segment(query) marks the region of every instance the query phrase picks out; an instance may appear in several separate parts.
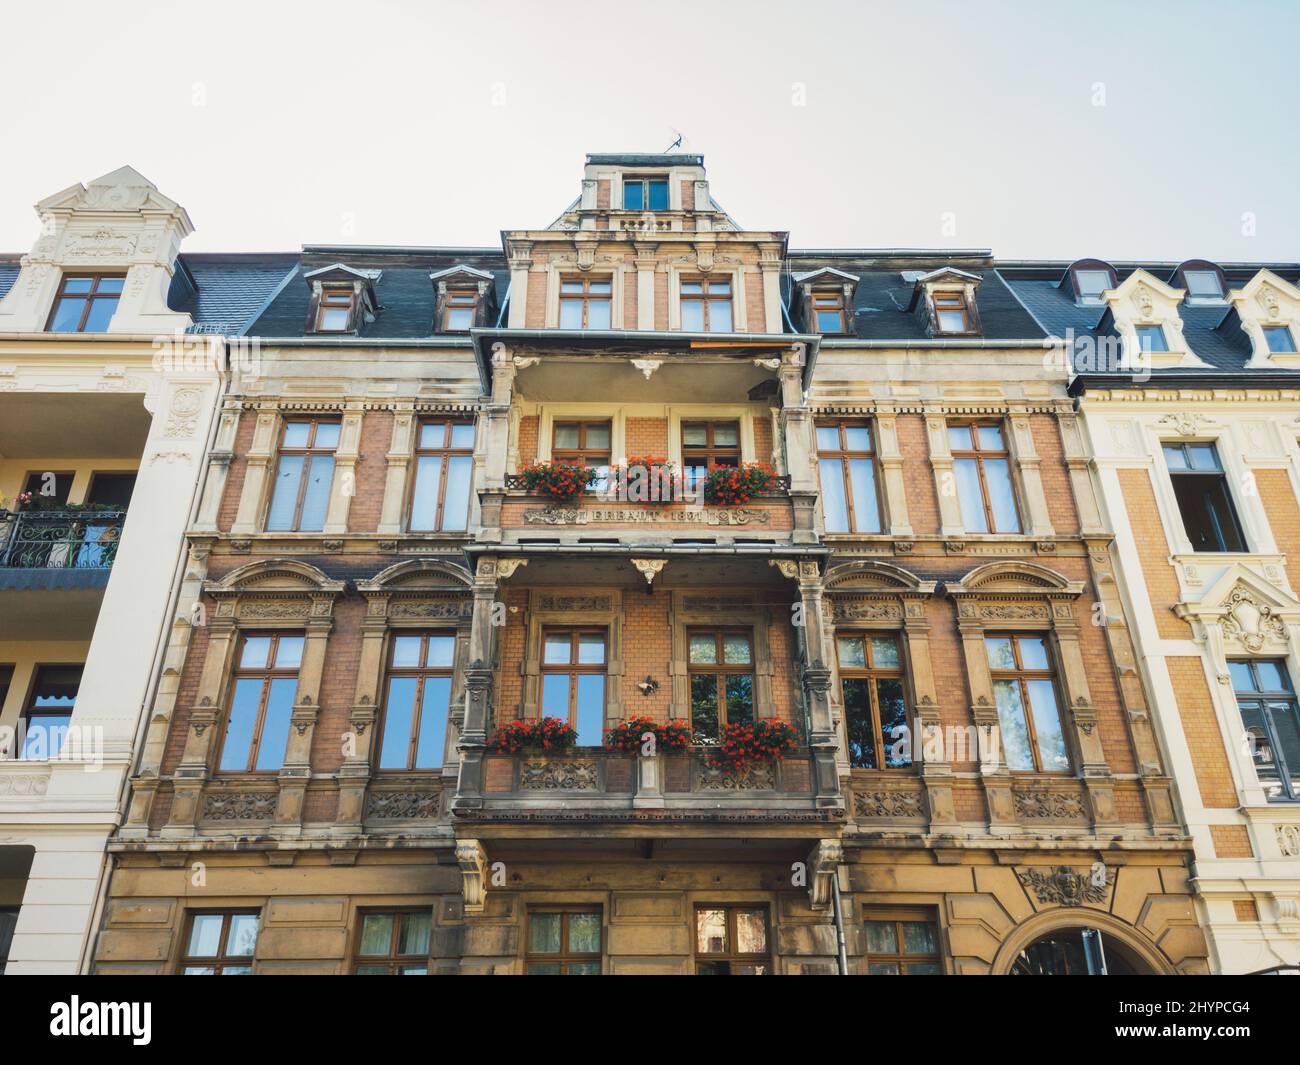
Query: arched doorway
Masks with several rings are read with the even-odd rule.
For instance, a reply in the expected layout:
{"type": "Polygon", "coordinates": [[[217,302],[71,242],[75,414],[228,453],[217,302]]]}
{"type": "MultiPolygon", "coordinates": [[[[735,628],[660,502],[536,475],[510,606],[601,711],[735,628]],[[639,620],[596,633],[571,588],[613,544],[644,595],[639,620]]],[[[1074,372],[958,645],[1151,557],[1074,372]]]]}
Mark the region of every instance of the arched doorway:
{"type": "Polygon", "coordinates": [[[1154,971],[1116,939],[1097,930],[1081,927],[1056,929],[1030,943],[1017,954],[1008,971],[1009,975],[1149,975],[1154,971]],[[1095,948],[1099,940],[1100,952],[1095,948]]]}
{"type": "Polygon", "coordinates": [[[1100,933],[1100,945],[1109,975],[1173,975],[1177,970],[1154,943],[1134,927],[1110,914],[1090,907],[1059,907],[1042,912],[1019,924],[997,950],[990,972],[1002,975],[1062,975],[1088,972],[1083,936],[1085,929],[1100,933]]]}

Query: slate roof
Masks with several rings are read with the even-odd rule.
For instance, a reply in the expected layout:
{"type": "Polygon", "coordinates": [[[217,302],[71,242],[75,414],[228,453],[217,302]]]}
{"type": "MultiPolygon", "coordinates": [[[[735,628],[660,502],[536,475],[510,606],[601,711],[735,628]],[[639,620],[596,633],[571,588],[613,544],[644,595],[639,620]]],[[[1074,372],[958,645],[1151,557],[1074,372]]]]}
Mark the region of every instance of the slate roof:
{"type": "Polygon", "coordinates": [[[180,260],[191,281],[191,285],[173,284],[169,304],[174,310],[188,311],[195,319],[190,331],[235,335],[241,333],[295,268],[299,259],[296,253],[277,255],[208,254],[181,255],[180,260]]]}

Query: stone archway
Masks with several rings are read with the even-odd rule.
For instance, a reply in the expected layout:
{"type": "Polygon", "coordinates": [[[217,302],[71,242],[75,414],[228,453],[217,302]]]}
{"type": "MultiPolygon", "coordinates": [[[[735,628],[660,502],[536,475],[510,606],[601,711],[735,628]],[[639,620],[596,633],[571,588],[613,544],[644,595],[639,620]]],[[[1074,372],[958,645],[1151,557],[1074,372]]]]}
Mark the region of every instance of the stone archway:
{"type": "Polygon", "coordinates": [[[1086,928],[1097,929],[1101,934],[1110,975],[1174,975],[1176,971],[1156,946],[1127,924],[1105,913],[1088,909],[1071,909],[1043,913],[1020,925],[997,952],[991,971],[994,975],[1071,975],[1085,973],[1081,933],[1086,928]]]}

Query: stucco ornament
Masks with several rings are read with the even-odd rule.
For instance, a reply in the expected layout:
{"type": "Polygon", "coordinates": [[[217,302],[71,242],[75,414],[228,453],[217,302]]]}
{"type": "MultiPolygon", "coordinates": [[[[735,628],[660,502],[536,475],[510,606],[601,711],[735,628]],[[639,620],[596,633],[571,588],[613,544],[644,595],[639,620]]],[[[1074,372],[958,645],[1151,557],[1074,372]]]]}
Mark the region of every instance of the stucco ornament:
{"type": "Polygon", "coordinates": [[[1240,586],[1231,593],[1226,605],[1227,611],[1223,619],[1222,625],[1225,637],[1238,642],[1252,653],[1260,651],[1268,640],[1286,640],[1286,626],[1282,619],[1274,614],[1272,607],[1263,603],[1246,588],[1240,586]]]}

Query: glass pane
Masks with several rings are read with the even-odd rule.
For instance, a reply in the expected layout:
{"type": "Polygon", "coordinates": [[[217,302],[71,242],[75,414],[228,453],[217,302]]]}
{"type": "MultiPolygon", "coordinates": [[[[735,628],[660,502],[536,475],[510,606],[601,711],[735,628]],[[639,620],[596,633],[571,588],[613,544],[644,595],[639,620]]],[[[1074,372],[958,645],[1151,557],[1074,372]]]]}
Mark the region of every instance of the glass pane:
{"type": "Polygon", "coordinates": [[[1193,296],[1216,297],[1223,295],[1218,275],[1212,271],[1202,271],[1190,270],[1183,273],[1189,294],[1193,296]]]}
{"type": "Polygon", "coordinates": [[[572,450],[580,447],[580,427],[575,424],[557,424],[554,428],[554,448],[558,450],[572,450]]]}
{"type": "Polygon", "coordinates": [[[355,968],[355,975],[390,975],[388,965],[371,965],[360,965],[355,968]]]}
{"type": "Polygon", "coordinates": [[[948,430],[950,450],[970,450],[972,446],[971,427],[964,425],[949,425],[948,430]]]}
{"type": "Polygon", "coordinates": [[[563,281],[561,292],[568,294],[573,293],[581,293],[583,290],[583,283],[580,281],[563,281]]]}
{"type": "Polygon", "coordinates": [[[717,681],[713,675],[696,675],[691,677],[691,727],[696,737],[701,740],[715,740],[719,739],[717,692],[717,681]]]}
{"type": "Polygon", "coordinates": [[[681,304],[682,329],[691,332],[704,332],[704,317],[703,302],[696,300],[682,299],[681,304]]]}
{"type": "Polygon", "coordinates": [[[940,332],[963,332],[966,328],[965,315],[960,311],[939,310],[937,315],[940,332]]]}
{"type": "Polygon", "coordinates": [[[284,431],[283,446],[290,448],[297,448],[306,447],[310,439],[311,424],[307,422],[287,422],[284,431]]]}
{"type": "Polygon", "coordinates": [[[90,277],[68,277],[65,281],[63,290],[67,293],[89,293],[94,285],[94,279],[90,277]]]}
{"type": "Polygon", "coordinates": [[[713,635],[696,634],[690,636],[689,649],[689,661],[698,664],[712,664],[717,662],[717,653],[716,640],[713,635]]]}
{"type": "Polygon", "coordinates": [[[300,666],[304,647],[304,636],[281,636],[277,642],[274,663],[275,669],[295,669],[300,666]]]}
{"type": "Polygon", "coordinates": [[[1019,522],[1007,459],[988,459],[984,464],[989,499],[996,527],[993,531],[1003,533],[1019,531],[1019,522]]]}
{"type": "Polygon", "coordinates": [[[561,965],[557,963],[530,963],[527,968],[527,975],[562,975],[561,965]]]}
{"type": "Polygon", "coordinates": [[[588,320],[587,329],[609,329],[611,324],[611,303],[607,300],[600,300],[592,299],[588,305],[588,320]]]}
{"type": "Polygon", "coordinates": [[[216,957],[220,950],[220,940],[223,918],[222,914],[201,914],[193,916],[190,937],[186,952],[189,957],[216,957]]]}
{"type": "Polygon", "coordinates": [[[241,771],[246,769],[262,691],[263,683],[261,679],[243,678],[236,681],[232,697],[219,768],[226,771],[241,771]]]}
{"type": "Polygon", "coordinates": [[[418,680],[413,677],[392,677],[389,682],[388,697],[385,706],[382,742],[379,761],[380,769],[406,769],[408,761],[416,691],[418,680]]]}
{"type": "Polygon", "coordinates": [[[725,678],[725,686],[727,705],[726,712],[728,724],[752,723],[754,719],[753,706],[753,678],[748,675],[730,675],[725,678]]]}
{"type": "MultiPolygon", "coordinates": [[[[427,955],[429,951],[431,932],[431,913],[409,913],[402,915],[398,944],[398,954],[405,956],[427,955]]],[[[403,973],[409,975],[413,973],[403,973]]]]}
{"type": "Polygon", "coordinates": [[[216,975],[216,970],[212,967],[208,967],[186,966],[183,971],[183,975],[192,976],[205,976],[216,975]]]}
{"type": "Polygon", "coordinates": [[[1108,272],[1103,270],[1077,270],[1076,279],[1081,295],[1095,297],[1110,287],[1110,276],[1108,272]]]}
{"type": "Polygon", "coordinates": [[[343,307],[323,306],[320,313],[319,326],[320,331],[341,331],[347,328],[350,308],[343,307]]]}
{"type": "Polygon", "coordinates": [[[1030,747],[1028,733],[1019,684],[1014,681],[995,681],[993,686],[997,705],[1000,729],[1000,737],[1005,762],[1010,769],[1020,771],[1031,771],[1035,768],[1030,747]]]}
{"type": "Polygon", "coordinates": [[[605,641],[603,636],[598,634],[581,634],[578,638],[578,662],[582,664],[599,664],[605,661],[605,641]]]}
{"type": "Polygon", "coordinates": [[[1260,783],[1269,799],[1284,797],[1285,793],[1281,785],[1277,754],[1264,721],[1264,710],[1262,704],[1253,700],[1239,705],[1244,731],[1243,741],[1247,744],[1260,783]]]}
{"type": "Polygon", "coordinates": [[[749,664],[751,660],[750,645],[748,638],[743,635],[724,635],[723,640],[723,659],[725,664],[749,664]]]}
{"type": "Polygon", "coordinates": [[[468,330],[474,325],[474,308],[466,307],[450,307],[446,313],[446,329],[450,331],[461,331],[468,330]]]}
{"type": "Polygon", "coordinates": [[[1291,690],[1291,686],[1288,680],[1284,662],[1277,660],[1256,660],[1255,665],[1256,676],[1258,681],[1259,690],[1268,692],[1287,691],[1291,690]]]}
{"type": "Polygon", "coordinates": [[[909,921],[902,924],[904,945],[903,952],[910,954],[934,954],[938,952],[934,926],[928,922],[919,922],[909,921]]]}
{"type": "Polygon", "coordinates": [[[867,533],[880,532],[882,528],[875,482],[875,474],[874,463],[868,459],[850,459],[849,464],[849,472],[853,495],[855,527],[858,532],[867,533]]]}
{"type": "Polygon", "coordinates": [[[528,953],[559,953],[561,949],[561,935],[562,913],[531,913],[529,917],[529,934],[528,953]]]}
{"type": "Polygon", "coordinates": [[[473,459],[469,456],[459,456],[448,459],[448,474],[444,506],[442,526],[443,530],[457,531],[466,529],[473,467],[473,459]]]}
{"type": "Polygon", "coordinates": [[[726,911],[722,909],[698,909],[696,913],[697,953],[726,953],[726,948],[727,928],[726,911]]]}
{"type": "Polygon", "coordinates": [[[863,639],[859,637],[839,637],[837,641],[839,662],[841,666],[852,668],[865,668],[867,664],[863,639]]]}
{"type": "Polygon", "coordinates": [[[709,292],[713,295],[725,295],[729,294],[731,290],[731,286],[729,281],[715,281],[710,283],[709,288],[709,292]]]}
{"type": "Polygon", "coordinates": [[[870,769],[877,768],[874,727],[870,709],[870,680],[866,678],[849,677],[842,680],[845,726],[849,760],[852,767],[870,769]]]}
{"type": "Polygon", "coordinates": [[[886,766],[891,768],[910,766],[913,760],[905,697],[902,680],[898,678],[882,678],[877,681],[877,694],[886,766]]]}
{"type": "Polygon", "coordinates": [[[967,532],[983,533],[989,532],[983,504],[977,461],[973,459],[955,459],[954,469],[961,513],[964,527],[967,532]]]}
{"type": "Polygon", "coordinates": [[[1015,659],[1011,639],[1004,637],[990,637],[985,640],[989,666],[992,670],[1007,670],[1015,668],[1015,659]]]}
{"type": "Polygon", "coordinates": [[[668,210],[668,184],[664,181],[648,182],[649,200],[649,210],[668,210]]]}
{"type": "Polygon", "coordinates": [[[843,320],[840,310],[818,310],[816,314],[817,330],[822,333],[832,333],[839,332],[843,326],[843,320]]]}
{"type": "Polygon", "coordinates": [[[766,952],[766,911],[759,909],[743,909],[736,911],[736,929],[737,939],[736,952],[742,954],[760,954],[766,952]]]}
{"type": "Polygon", "coordinates": [[[547,634],[544,639],[544,650],[543,661],[548,664],[567,664],[571,662],[572,644],[572,638],[568,633],[547,634]]]}
{"type": "Polygon", "coordinates": [[[317,455],[312,457],[308,468],[306,489],[299,526],[300,531],[319,531],[323,529],[334,469],[334,457],[327,455],[317,455]]]}
{"type": "Polygon", "coordinates": [[[576,976],[595,976],[600,975],[600,964],[596,962],[580,963],[574,962],[568,964],[567,975],[576,976]]]}
{"type": "Polygon", "coordinates": [[[586,449],[591,450],[607,450],[610,446],[610,426],[606,424],[596,424],[586,426],[586,449]]]}
{"type": "Polygon", "coordinates": [[[623,210],[645,210],[645,187],[643,183],[639,182],[624,182],[623,187],[623,210]]]}
{"type": "Polygon", "coordinates": [[[1137,326],[1137,334],[1141,350],[1151,352],[1164,352],[1169,351],[1163,327],[1156,325],[1152,326],[1137,326]]]}
{"type": "Polygon", "coordinates": [[[225,976],[248,975],[252,975],[252,968],[248,966],[226,966],[221,971],[219,975],[225,976]]]}
{"type": "Polygon", "coordinates": [[[1296,351],[1295,339],[1289,327],[1267,327],[1264,331],[1268,349],[1272,352],[1288,353],[1296,351]]]}
{"type": "Polygon", "coordinates": [[[582,674],[577,677],[577,708],[576,715],[577,743],[584,746],[598,746],[603,742],[604,728],[604,700],[605,678],[603,674],[582,674]]]}
{"type": "Polygon", "coordinates": [[[388,956],[391,949],[394,918],[393,914],[366,914],[363,918],[362,929],[358,951],[359,955],[388,956]]]}
{"type": "Polygon", "coordinates": [[[573,953],[599,953],[601,944],[601,914],[594,913],[573,913],[569,915],[569,935],[568,952],[573,953]]]}
{"type": "Polygon", "coordinates": [[[1004,450],[1005,448],[1002,431],[999,426],[982,425],[977,428],[980,450],[1004,450]]]}
{"type": "Polygon", "coordinates": [[[567,329],[582,329],[582,322],[583,301],[575,299],[562,299],[560,303],[560,327],[567,329]]]}
{"type": "Polygon", "coordinates": [[[455,636],[435,636],[428,637],[427,665],[436,668],[449,668],[454,664],[455,646],[455,636]]]}
{"type": "Polygon", "coordinates": [[[1167,445],[1163,447],[1163,451],[1167,466],[1171,471],[1176,470],[1182,470],[1187,468],[1186,456],[1181,445],[1167,445]]]}
{"type": "Polygon", "coordinates": [[[698,295],[704,293],[704,287],[702,282],[697,282],[683,281],[681,284],[681,292],[685,294],[698,295]]]}
{"type": "Polygon", "coordinates": [[[443,763],[452,681],[450,677],[427,677],[425,681],[421,712],[420,729],[417,742],[415,767],[421,769],[440,767],[443,763]]]}
{"type": "Polygon", "coordinates": [[[1018,641],[1022,667],[1027,670],[1046,670],[1050,668],[1047,652],[1044,640],[1039,638],[1020,637],[1018,641]]]}
{"type": "Polygon", "coordinates": [[[473,448],[475,440],[475,426],[471,423],[458,423],[451,426],[450,447],[464,449],[473,448]]]}
{"type": "Polygon", "coordinates": [[[899,975],[899,965],[894,962],[873,962],[868,965],[868,973],[871,975],[899,975]]]}
{"type": "Polygon", "coordinates": [[[125,279],[124,277],[101,277],[95,290],[100,294],[119,294],[123,292],[125,279]]]}
{"type": "Polygon", "coordinates": [[[851,451],[872,451],[871,435],[869,427],[865,426],[845,426],[844,433],[846,448],[851,451]]]}
{"type": "Polygon", "coordinates": [[[732,304],[728,301],[715,301],[710,304],[709,319],[709,328],[711,332],[732,332],[732,304]]]}
{"type": "Polygon", "coordinates": [[[412,500],[410,528],[414,531],[430,531],[437,528],[437,511],[442,473],[443,459],[439,456],[422,456],[417,458],[416,469],[416,477],[412,500]]]}
{"type": "Polygon", "coordinates": [[[277,678],[271,681],[255,766],[256,770],[273,770],[281,768],[287,746],[292,708],[297,682],[296,678],[277,678]]]}
{"type": "Polygon", "coordinates": [[[1191,468],[1198,471],[1218,472],[1220,467],[1215,446],[1211,444],[1189,444],[1186,449],[1190,460],[1191,468]]]}
{"type": "Polygon", "coordinates": [[[259,920],[256,914],[236,914],[231,916],[226,952],[228,956],[242,957],[254,955],[259,920]]]}
{"type": "Polygon", "coordinates": [[[939,964],[935,962],[914,962],[907,964],[904,968],[906,975],[941,975],[941,970],[939,964]]]}
{"type": "Polygon", "coordinates": [[[428,975],[428,970],[427,966],[421,965],[405,965],[398,968],[398,975],[406,976],[421,975],[421,976],[428,975]]]}
{"type": "Polygon", "coordinates": [[[55,313],[48,328],[50,332],[74,332],[79,329],[82,315],[85,309],[86,300],[76,299],[61,298],[58,302],[55,313]]]}
{"type": "Polygon", "coordinates": [[[707,445],[707,427],[702,425],[687,425],[682,428],[683,442],[684,446],[703,446],[707,445]]]}
{"type": "Polygon", "coordinates": [[[1279,745],[1282,764],[1279,768],[1288,774],[1293,797],[1300,795],[1300,716],[1293,702],[1270,702],[1269,710],[1279,745]]]}
{"type": "Polygon", "coordinates": [[[271,642],[271,636],[251,636],[246,638],[240,660],[241,667],[248,668],[260,668],[268,665],[271,642]]]}
{"type": "Polygon", "coordinates": [[[734,424],[724,423],[714,425],[713,437],[715,446],[724,447],[735,447],[738,443],[738,426],[734,424]]]}
{"type": "Polygon", "coordinates": [[[545,717],[555,717],[567,722],[569,721],[569,704],[571,677],[569,674],[545,674],[542,679],[541,713],[545,717]]]}
{"type": "Polygon", "coordinates": [[[838,458],[822,458],[819,462],[820,483],[825,524],[827,532],[838,533],[850,531],[842,460],[838,458]]]}
{"type": "Polygon", "coordinates": [[[839,428],[835,426],[819,426],[816,428],[817,448],[821,451],[841,451],[841,445],[839,435],[839,428]]]}
{"type": "Polygon", "coordinates": [[[284,531],[292,529],[294,513],[297,503],[305,456],[297,455],[287,455],[280,458],[277,470],[277,475],[267,521],[267,528],[271,531],[284,531]]]}
{"type": "Polygon", "coordinates": [[[1026,685],[1028,692],[1043,771],[1067,771],[1070,767],[1054,686],[1050,680],[1029,680],[1026,685]]]}
{"type": "Polygon", "coordinates": [[[393,642],[393,666],[403,668],[412,668],[421,666],[422,646],[422,639],[417,636],[396,636],[393,642]]]}
{"type": "Polygon", "coordinates": [[[1241,692],[1248,692],[1257,690],[1255,680],[1249,663],[1244,661],[1228,661],[1229,669],[1234,691],[1241,692]]]}
{"type": "Polygon", "coordinates": [[[872,663],[878,668],[898,668],[900,664],[899,644],[896,639],[889,637],[873,637],[871,641],[872,653],[872,663]]]}
{"type": "Polygon", "coordinates": [[[118,305],[118,299],[96,299],[91,301],[90,313],[83,328],[83,332],[106,332],[118,305]]]}
{"type": "Polygon", "coordinates": [[[317,423],[313,449],[332,449],[336,448],[339,440],[341,424],[336,422],[317,423]]]}
{"type": "Polygon", "coordinates": [[[865,926],[867,946],[867,952],[873,954],[893,954],[898,952],[895,921],[867,921],[865,926]]]}

